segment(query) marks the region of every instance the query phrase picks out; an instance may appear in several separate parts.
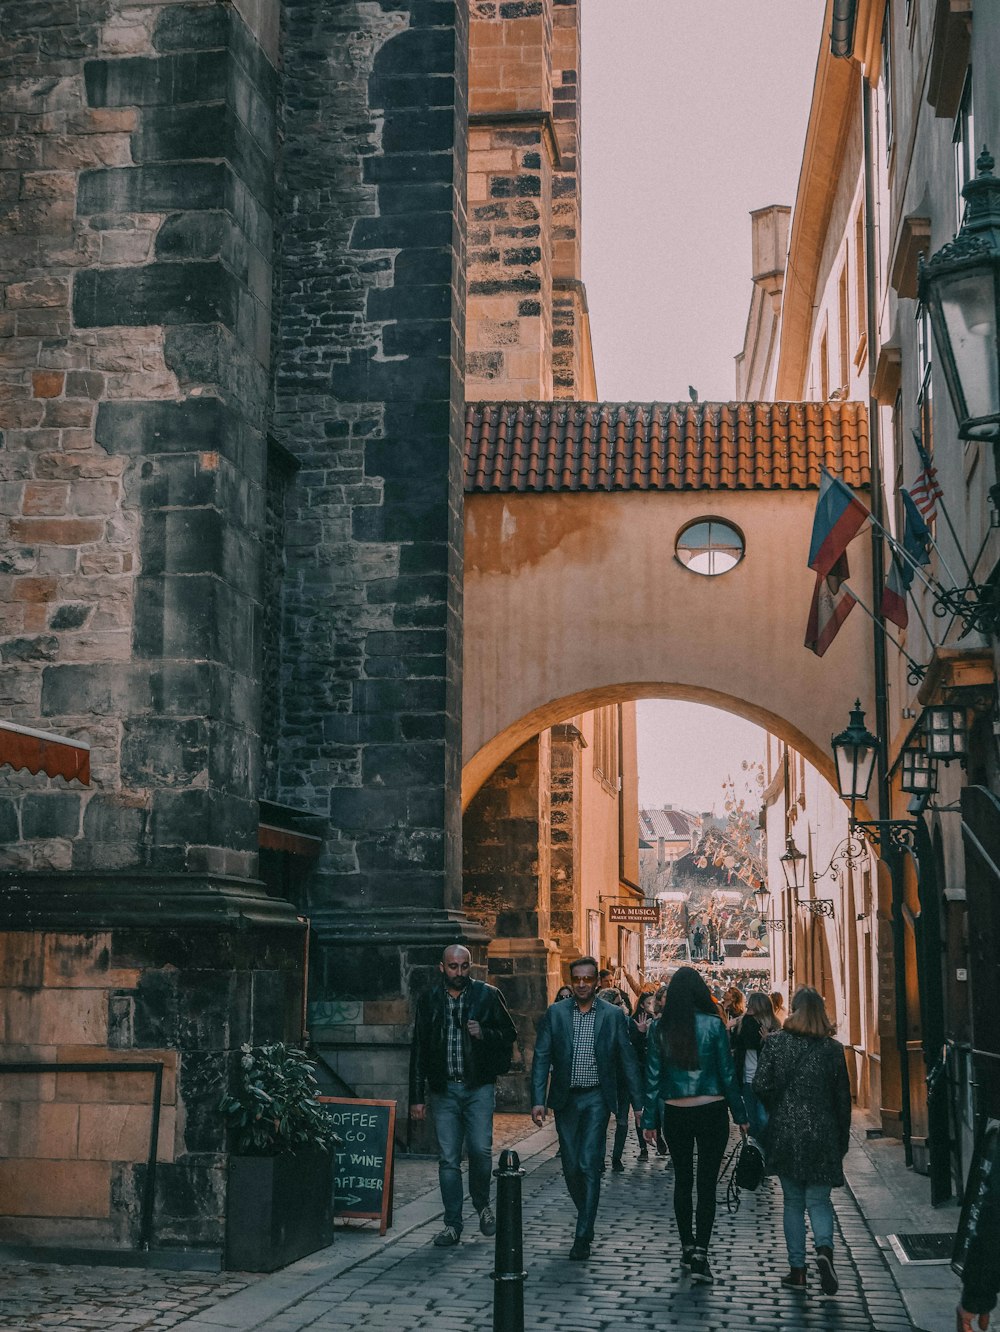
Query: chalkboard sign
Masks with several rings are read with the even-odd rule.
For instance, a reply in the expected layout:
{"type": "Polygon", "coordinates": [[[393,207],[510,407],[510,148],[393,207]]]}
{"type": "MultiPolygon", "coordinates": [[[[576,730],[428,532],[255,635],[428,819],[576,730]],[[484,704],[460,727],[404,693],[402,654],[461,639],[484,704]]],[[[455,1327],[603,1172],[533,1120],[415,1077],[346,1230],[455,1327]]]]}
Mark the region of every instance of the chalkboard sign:
{"type": "Polygon", "coordinates": [[[380,1234],[384,1234],[392,1222],[393,1157],[396,1101],[319,1096],[318,1100],[325,1106],[342,1144],[337,1148],[334,1176],[334,1219],[377,1219],[380,1223],[380,1234]]]}
{"type": "Polygon", "coordinates": [[[984,1201],[992,1172],[1000,1170],[1000,1119],[987,1119],[975,1152],[966,1187],[958,1230],[956,1234],[951,1263],[952,1269],[959,1275],[963,1274],[969,1251],[977,1233],[981,1208],[984,1201]]]}

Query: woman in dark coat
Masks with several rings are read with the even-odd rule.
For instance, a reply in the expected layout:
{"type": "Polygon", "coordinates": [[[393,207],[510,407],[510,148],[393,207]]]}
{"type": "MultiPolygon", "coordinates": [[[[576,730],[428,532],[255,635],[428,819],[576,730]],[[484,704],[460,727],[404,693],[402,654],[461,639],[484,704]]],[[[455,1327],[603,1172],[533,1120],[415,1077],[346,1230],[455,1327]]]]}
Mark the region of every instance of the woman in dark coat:
{"type": "Polygon", "coordinates": [[[834,1295],[839,1285],[833,1266],[833,1212],[829,1190],[844,1183],[842,1160],[848,1149],[852,1099],[843,1048],[833,1037],[836,1028],[827,1015],[821,994],[806,986],[795,993],[785,1028],[769,1037],[762,1046],[752,1087],[768,1111],[767,1142],[768,1167],[780,1177],[784,1198],[783,1222],[790,1269],[782,1284],[801,1291],[806,1289],[806,1210],[812,1227],[822,1291],[834,1295]]]}

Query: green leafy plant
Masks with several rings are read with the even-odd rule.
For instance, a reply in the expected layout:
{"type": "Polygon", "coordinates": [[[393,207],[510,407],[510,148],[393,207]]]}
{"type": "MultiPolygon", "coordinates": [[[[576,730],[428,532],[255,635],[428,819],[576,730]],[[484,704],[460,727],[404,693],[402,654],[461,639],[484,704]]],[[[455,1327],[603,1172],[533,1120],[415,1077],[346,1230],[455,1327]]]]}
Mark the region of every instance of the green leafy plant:
{"type": "Polygon", "coordinates": [[[220,1108],[233,1132],[234,1150],[240,1155],[274,1156],[307,1148],[332,1149],[339,1140],[333,1130],[331,1121],[315,1098],[318,1090],[313,1065],[301,1049],[281,1043],[274,1043],[260,1047],[242,1046],[238,1067],[220,1101],[220,1108]]]}

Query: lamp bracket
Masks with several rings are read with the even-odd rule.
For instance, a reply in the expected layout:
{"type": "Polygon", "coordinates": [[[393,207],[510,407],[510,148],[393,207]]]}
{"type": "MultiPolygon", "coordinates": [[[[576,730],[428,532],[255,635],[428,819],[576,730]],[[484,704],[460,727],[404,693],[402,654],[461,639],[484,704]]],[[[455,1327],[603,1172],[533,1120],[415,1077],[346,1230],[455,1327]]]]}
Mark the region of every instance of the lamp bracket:
{"type": "Polygon", "coordinates": [[[900,851],[914,849],[918,820],[914,819],[890,820],[874,820],[868,821],[852,819],[851,828],[852,834],[855,828],[862,829],[862,834],[875,849],[885,848],[900,851]]]}
{"type": "Polygon", "coordinates": [[[817,898],[798,902],[798,906],[814,916],[827,917],[831,919],[835,919],[834,903],[832,898],[817,898]]]}
{"type": "Polygon", "coordinates": [[[836,847],[825,870],[811,873],[813,883],[828,875],[831,879],[838,881],[844,870],[857,868],[865,862],[867,850],[864,837],[854,834],[852,830],[836,847]]]}
{"type": "Polygon", "coordinates": [[[962,638],[971,632],[977,632],[986,637],[1000,633],[1000,589],[992,583],[980,584],[969,582],[958,588],[937,590],[934,595],[933,612],[938,619],[956,615],[963,623],[962,638]]]}
{"type": "Polygon", "coordinates": [[[778,932],[785,933],[787,923],[784,918],[776,918],[774,919],[767,919],[762,922],[766,929],[778,932]]]}

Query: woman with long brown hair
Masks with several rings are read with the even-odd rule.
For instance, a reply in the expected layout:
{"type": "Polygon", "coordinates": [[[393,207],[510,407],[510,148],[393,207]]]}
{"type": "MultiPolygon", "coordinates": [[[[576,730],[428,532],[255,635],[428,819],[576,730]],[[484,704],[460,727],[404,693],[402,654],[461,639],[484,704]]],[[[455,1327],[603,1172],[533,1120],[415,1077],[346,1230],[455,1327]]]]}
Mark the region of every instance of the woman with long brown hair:
{"type": "Polygon", "coordinates": [[[657,1110],[662,1103],[663,1131],[675,1170],[674,1208],[682,1249],[681,1264],[690,1270],[692,1280],[709,1283],[714,1280],[707,1253],[715,1217],[717,1179],[729,1136],[728,1105],[734,1120],[744,1133],[748,1127],[746,1110],[738,1087],[727,1031],[704,979],[696,969],[682,966],[670,980],[661,1017],[650,1029],[647,1048],[645,1101],[642,1121],[646,1142],[655,1142],[657,1110]],[[693,1204],[696,1147],[697,1151],[697,1208],[693,1204]]]}
{"type": "Polygon", "coordinates": [[[823,997],[811,987],[801,987],[794,995],[784,1028],[764,1041],[752,1087],[768,1111],[767,1142],[768,1167],[779,1175],[784,1197],[783,1222],[790,1269],[780,1284],[793,1289],[806,1290],[806,1211],[811,1224],[821,1287],[826,1295],[836,1294],[839,1284],[833,1265],[833,1210],[830,1198],[831,1188],[845,1184],[841,1162],[848,1149],[851,1114],[851,1096],[843,1046],[833,1038],[836,1028],[826,1013],[823,997]]]}
{"type": "Polygon", "coordinates": [[[775,1017],[770,996],[764,991],[754,991],[747,997],[746,1013],[729,1027],[738,1081],[749,1116],[751,1134],[756,1138],[761,1138],[767,1119],[767,1114],[752,1088],[761,1049],[765,1040],[780,1028],[775,1017]]]}

